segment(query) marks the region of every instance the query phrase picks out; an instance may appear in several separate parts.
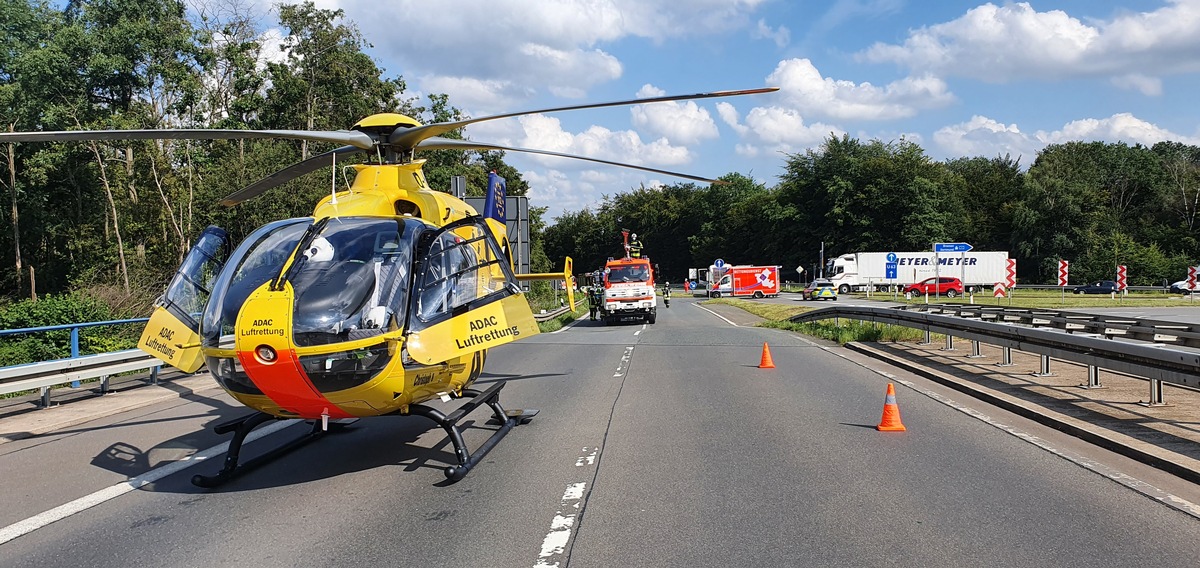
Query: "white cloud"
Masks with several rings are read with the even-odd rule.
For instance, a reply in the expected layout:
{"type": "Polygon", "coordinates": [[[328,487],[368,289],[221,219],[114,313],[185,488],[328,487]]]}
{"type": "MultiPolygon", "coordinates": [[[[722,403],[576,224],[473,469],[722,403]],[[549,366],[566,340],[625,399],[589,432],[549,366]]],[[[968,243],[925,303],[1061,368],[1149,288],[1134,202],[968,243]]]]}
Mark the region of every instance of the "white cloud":
{"type": "Polygon", "coordinates": [[[751,110],[746,117],[746,125],[757,139],[771,151],[784,152],[793,152],[820,145],[830,135],[840,136],[845,133],[841,128],[821,123],[807,125],[799,112],[794,109],[777,107],[758,107],[751,110]]]}
{"type": "Polygon", "coordinates": [[[437,76],[428,78],[423,82],[423,90],[432,93],[454,93],[453,106],[460,108],[475,108],[496,109],[512,108],[518,101],[524,101],[529,95],[529,89],[519,86],[507,81],[490,80],[468,77],[437,76]]]}
{"type": "Polygon", "coordinates": [[[1183,142],[1187,144],[1200,144],[1200,139],[1180,135],[1138,118],[1129,113],[1119,113],[1106,118],[1098,119],[1092,118],[1076,120],[1066,124],[1062,129],[1052,132],[1038,131],[1035,138],[1044,143],[1062,143],[1075,140],[1138,143],[1148,145],[1167,140],[1183,142]]]}
{"type": "Polygon", "coordinates": [[[1059,10],[1039,12],[1024,2],[998,6],[988,3],[969,10],[957,20],[913,30],[902,45],[878,43],[859,54],[860,59],[873,62],[895,62],[920,73],[963,76],[998,83],[1030,78],[1056,80],[1076,76],[1137,74],[1143,76],[1142,81],[1123,85],[1137,87],[1145,92],[1149,76],[1195,72],[1200,69],[1200,4],[1194,0],[1170,0],[1165,6],[1150,12],[1124,12],[1110,20],[1087,24],[1059,10]]]}
{"type": "Polygon", "coordinates": [[[945,155],[956,157],[984,156],[988,157],[1006,154],[1024,157],[1024,163],[1031,164],[1034,156],[1047,145],[1078,141],[1092,141],[1138,143],[1149,146],[1161,141],[1171,140],[1191,144],[1200,144],[1200,138],[1184,136],[1170,131],[1126,113],[1119,113],[1106,118],[1091,118],[1072,121],[1055,131],[1038,131],[1032,135],[1024,133],[1014,124],[1006,125],[987,117],[976,115],[967,122],[943,127],[934,133],[934,141],[945,155]]]}
{"type": "Polygon", "coordinates": [[[952,103],[955,99],[944,82],[933,76],[908,77],[891,83],[882,88],[870,84],[824,78],[809,59],[790,59],[781,61],[766,80],[767,84],[780,86],[780,98],[802,113],[846,120],[884,120],[910,117],[922,109],[942,107],[952,103]]]}
{"type": "MultiPolygon", "coordinates": [[[[751,16],[765,0],[609,0],[603,2],[564,0],[459,0],[435,9],[421,0],[394,0],[381,9],[380,3],[363,0],[317,0],[318,8],[344,10],[380,52],[384,52],[400,65],[399,71],[419,89],[435,93],[425,84],[438,82],[441,77],[470,77],[503,84],[506,91],[517,92],[520,86],[531,85],[561,97],[583,97],[590,88],[619,78],[624,69],[621,62],[598,46],[628,38],[641,38],[657,43],[685,37],[712,37],[753,26],[751,16]]],[[[453,100],[459,100],[460,92],[449,92],[453,100]]],[[[479,110],[491,112],[508,109],[488,108],[479,110]]]]}
{"type": "MultiPolygon", "coordinates": [[[[537,114],[523,116],[518,119],[524,131],[524,138],[516,145],[528,148],[541,149],[651,167],[674,166],[690,162],[692,156],[686,147],[672,145],[667,139],[661,138],[645,143],[635,131],[615,131],[599,126],[592,126],[576,135],[565,131],[557,118],[537,114]]],[[[565,164],[569,159],[539,156],[532,159],[561,168],[576,169],[565,164]]],[[[575,161],[579,168],[589,167],[586,161],[575,161]]]]}
{"type": "MultiPolygon", "coordinates": [[[[630,109],[633,125],[675,143],[688,145],[698,143],[704,140],[719,137],[716,125],[707,110],[698,106],[694,101],[669,101],[635,106],[630,109]]],[[[647,84],[640,89],[637,96],[641,98],[665,96],[665,91],[647,84]]]]}
{"type": "Polygon", "coordinates": [[[1032,163],[1032,158],[1043,145],[1022,132],[1015,124],[1006,125],[987,117],[975,115],[967,122],[944,127],[933,133],[933,141],[950,157],[970,157],[979,156],[992,157],[1006,154],[1015,157],[1027,157],[1026,163],[1032,163]]]}
{"type": "Polygon", "coordinates": [[[743,136],[749,132],[749,128],[740,123],[740,114],[732,104],[725,102],[720,102],[716,105],[718,113],[722,120],[735,131],[738,135],[743,136]]]}
{"type": "Polygon", "coordinates": [[[1113,77],[1110,81],[1116,86],[1123,89],[1130,89],[1138,91],[1147,96],[1159,96],[1163,94],[1162,80],[1155,77],[1150,77],[1136,73],[1126,75],[1113,77]]]}
{"type": "Polygon", "coordinates": [[[755,39],[768,39],[774,42],[778,48],[786,47],[790,42],[790,30],[786,27],[782,25],[774,29],[767,25],[765,20],[761,19],[757,22],[756,28],[751,32],[751,37],[755,39]]]}

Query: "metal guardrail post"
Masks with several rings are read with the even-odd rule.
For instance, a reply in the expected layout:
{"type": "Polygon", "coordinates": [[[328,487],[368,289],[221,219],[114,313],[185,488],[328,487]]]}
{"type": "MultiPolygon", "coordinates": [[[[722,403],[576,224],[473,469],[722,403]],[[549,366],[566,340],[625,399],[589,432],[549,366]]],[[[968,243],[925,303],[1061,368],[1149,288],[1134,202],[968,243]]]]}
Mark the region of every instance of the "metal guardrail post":
{"type": "Polygon", "coordinates": [[[1050,371],[1050,356],[1041,353],[1040,358],[1040,365],[1039,372],[1031,374],[1034,376],[1043,377],[1055,376],[1056,375],[1050,371]]]}
{"type": "MultiPolygon", "coordinates": [[[[72,327],[70,334],[70,346],[71,352],[70,357],[75,358],[79,357],[79,327],[72,327]]],[[[72,388],[79,388],[81,385],[80,381],[74,381],[70,384],[72,388]]]]}
{"type": "Polygon", "coordinates": [[[1148,407],[1167,406],[1171,406],[1165,402],[1163,396],[1163,389],[1162,380],[1158,379],[1150,379],[1150,397],[1148,401],[1138,403],[1140,405],[1148,407]]]}
{"type": "Polygon", "coordinates": [[[932,343],[931,330],[926,329],[924,333],[924,341],[918,344],[921,345],[929,345],[932,343]]]}
{"type": "Polygon", "coordinates": [[[1100,384],[1099,373],[1099,368],[1094,365],[1088,365],[1088,383],[1079,386],[1082,388],[1093,389],[1105,388],[1100,384]]]}
{"type": "Polygon", "coordinates": [[[979,340],[972,340],[972,353],[967,358],[982,358],[983,356],[981,352],[981,346],[979,340]]]}
{"type": "Polygon", "coordinates": [[[1002,348],[1001,361],[995,365],[999,366],[1013,366],[1014,364],[1012,358],[1012,348],[1007,346],[1002,348]]]}
{"type": "Polygon", "coordinates": [[[955,350],[954,346],[953,335],[947,333],[946,338],[946,345],[944,350],[951,351],[955,350]]]}

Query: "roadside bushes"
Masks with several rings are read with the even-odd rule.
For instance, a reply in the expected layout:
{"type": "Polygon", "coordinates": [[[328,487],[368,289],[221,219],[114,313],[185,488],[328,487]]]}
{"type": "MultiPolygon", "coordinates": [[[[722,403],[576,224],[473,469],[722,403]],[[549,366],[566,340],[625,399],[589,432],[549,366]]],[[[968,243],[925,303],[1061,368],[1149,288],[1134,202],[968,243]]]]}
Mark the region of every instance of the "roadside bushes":
{"type": "MultiPolygon", "coordinates": [[[[123,319],[130,317],[116,312],[101,300],[83,293],[74,292],[67,294],[47,295],[36,301],[26,300],[0,305],[0,330],[5,330],[123,319]]],[[[0,366],[5,366],[70,357],[70,329],[3,337],[0,341],[0,366]]],[[[80,354],[102,353],[135,347],[141,325],[133,325],[107,326],[81,329],[79,342],[80,354]]]]}

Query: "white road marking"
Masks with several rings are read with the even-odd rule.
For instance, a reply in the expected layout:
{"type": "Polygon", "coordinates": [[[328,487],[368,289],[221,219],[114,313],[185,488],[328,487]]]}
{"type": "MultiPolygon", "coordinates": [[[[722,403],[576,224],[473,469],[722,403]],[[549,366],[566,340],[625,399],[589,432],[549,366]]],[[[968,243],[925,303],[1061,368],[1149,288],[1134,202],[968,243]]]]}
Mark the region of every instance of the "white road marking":
{"type": "MultiPolygon", "coordinates": [[[[559,567],[571,538],[576,518],[579,513],[586,494],[587,482],[575,482],[568,485],[563,493],[558,510],[551,521],[550,530],[543,541],[534,568],[555,568],[559,567]]],[[[576,466],[594,465],[600,449],[599,447],[583,447],[581,456],[577,458],[576,466]]]]}
{"type": "Polygon", "coordinates": [[[591,452],[579,457],[576,463],[576,467],[581,467],[587,465],[594,465],[599,449],[600,448],[589,448],[585,447],[582,451],[587,452],[591,449],[591,452]]]}
{"type": "Polygon", "coordinates": [[[698,304],[691,304],[698,308],[708,312],[713,315],[721,319],[727,323],[735,327],[741,327],[735,323],[721,315],[705,307],[698,304]]]}
{"type": "Polygon", "coordinates": [[[623,376],[627,369],[634,347],[632,346],[627,346],[623,355],[620,363],[613,377],[619,377],[623,376]]]}
{"type": "MultiPolygon", "coordinates": [[[[65,504],[0,529],[0,545],[16,538],[110,500],[198,464],[227,450],[229,441],[218,445],[197,453],[187,459],[165,465],[128,480],[95,492],[65,504]]],[[[244,439],[248,443],[299,422],[295,420],[284,420],[275,423],[254,431],[244,439]]]]}
{"type": "Polygon", "coordinates": [[[556,334],[561,333],[579,324],[583,319],[579,318],[553,332],[550,332],[550,334],[556,334]]]}

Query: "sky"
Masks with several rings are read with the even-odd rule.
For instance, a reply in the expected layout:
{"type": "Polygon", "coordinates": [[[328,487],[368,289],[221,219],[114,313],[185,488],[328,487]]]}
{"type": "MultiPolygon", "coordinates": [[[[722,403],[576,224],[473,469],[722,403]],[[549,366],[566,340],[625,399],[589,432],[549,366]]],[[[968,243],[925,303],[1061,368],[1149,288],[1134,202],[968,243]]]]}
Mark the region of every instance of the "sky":
{"type": "MultiPolygon", "coordinates": [[[[410,95],[449,94],[449,102],[472,117],[597,102],[737,89],[780,87],[778,93],[522,116],[470,125],[465,133],[471,140],[582,155],[713,178],[737,171],[773,188],[791,155],[819,148],[829,136],[916,142],[933,160],[1010,155],[1027,168],[1045,145],[1076,140],[1153,144],[1164,139],[1200,145],[1200,0],[1033,0],[1026,2],[981,2],[897,0],[405,0],[315,0],[318,8],[343,10],[372,46],[369,52],[389,77],[403,76],[410,95]]],[[[597,206],[605,196],[688,180],[580,161],[509,152],[506,158],[529,184],[530,206],[547,208],[546,219],[597,206]]]]}

